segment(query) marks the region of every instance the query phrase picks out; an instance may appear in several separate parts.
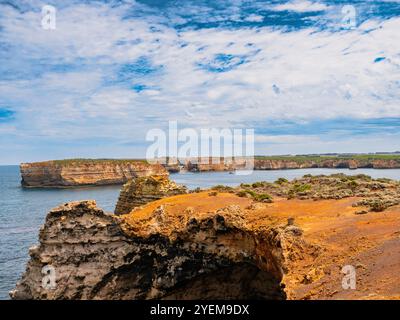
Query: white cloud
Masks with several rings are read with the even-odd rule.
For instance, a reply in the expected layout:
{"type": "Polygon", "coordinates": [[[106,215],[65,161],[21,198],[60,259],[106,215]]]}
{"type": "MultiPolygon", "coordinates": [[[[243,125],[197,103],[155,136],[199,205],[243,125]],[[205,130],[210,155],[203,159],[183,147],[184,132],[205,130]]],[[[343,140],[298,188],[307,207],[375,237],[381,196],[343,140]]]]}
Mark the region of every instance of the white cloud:
{"type": "Polygon", "coordinates": [[[322,3],[308,1],[306,0],[295,0],[297,1],[293,1],[286,3],[273,6],[272,9],[276,11],[287,11],[304,12],[308,12],[323,11],[328,9],[328,6],[322,3]]]}
{"type": "Polygon", "coordinates": [[[255,14],[252,14],[248,16],[243,20],[250,22],[262,22],[264,18],[263,16],[255,14]]]}
{"type": "MultiPolygon", "coordinates": [[[[40,14],[29,11],[21,14],[10,8],[1,17],[3,41],[17,48],[12,58],[34,71],[41,70],[37,78],[0,81],[0,98],[17,110],[17,131],[22,136],[72,139],[102,137],[117,137],[125,141],[140,140],[147,130],[156,126],[166,126],[168,120],[177,120],[185,126],[202,127],[241,127],[273,120],[309,121],[315,119],[400,117],[400,45],[397,35],[400,25],[400,18],[395,18],[382,22],[368,22],[351,31],[334,32],[305,29],[287,32],[266,27],[231,29],[218,28],[177,30],[160,23],[161,18],[147,16],[123,19],[127,8],[96,4],[71,6],[58,9],[57,30],[51,32],[40,29],[40,14]],[[132,75],[130,80],[124,83],[106,83],[116,77],[121,64],[132,62],[145,55],[154,63],[162,66],[162,71],[154,75],[132,75]],[[211,72],[199,64],[215,59],[218,54],[232,56],[232,70],[225,72],[211,72]],[[59,72],[35,66],[38,61],[79,67],[59,72]],[[129,87],[136,83],[147,85],[146,89],[137,93],[129,87]],[[375,64],[375,58],[385,58],[375,64]]],[[[313,11],[327,9],[321,2],[297,1],[275,7],[275,10],[313,11]]],[[[279,137],[263,137],[265,143],[300,144],[311,137],[283,135],[279,137]]],[[[247,21],[261,21],[262,16],[248,15],[247,21]]],[[[223,61],[213,66],[225,66],[223,61]]]]}

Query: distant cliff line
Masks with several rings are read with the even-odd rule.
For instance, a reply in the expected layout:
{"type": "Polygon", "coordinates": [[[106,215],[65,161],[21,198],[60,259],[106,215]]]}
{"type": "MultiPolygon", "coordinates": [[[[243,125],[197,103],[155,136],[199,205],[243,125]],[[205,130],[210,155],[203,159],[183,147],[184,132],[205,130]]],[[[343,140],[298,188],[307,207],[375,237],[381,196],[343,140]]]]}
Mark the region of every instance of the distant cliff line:
{"type": "MultiPolygon", "coordinates": [[[[22,163],[20,166],[22,187],[68,187],[90,185],[102,185],[123,184],[132,178],[155,175],[168,175],[168,172],[175,172],[186,171],[195,172],[218,171],[231,171],[243,169],[249,158],[226,159],[222,158],[189,158],[182,161],[175,161],[171,159],[164,161],[160,159],[154,164],[150,164],[145,160],[131,159],[72,159],[58,160],[30,163],[22,163]]],[[[381,155],[328,156],[258,156],[254,158],[254,170],[274,170],[316,168],[342,168],[355,169],[360,168],[391,169],[400,168],[400,155],[394,154],[385,154],[381,155]]]]}
{"type": "MultiPolygon", "coordinates": [[[[310,155],[288,156],[258,156],[254,157],[253,170],[276,170],[293,169],[316,168],[344,168],[353,169],[362,168],[389,169],[400,168],[400,154],[362,154],[349,156],[339,155],[310,155]]],[[[248,164],[249,158],[240,157],[232,159],[222,158],[190,158],[183,161],[178,161],[175,159],[168,159],[165,166],[169,172],[177,172],[184,170],[193,172],[214,171],[231,171],[243,169],[248,164]]]]}
{"type": "MultiPolygon", "coordinates": [[[[345,168],[352,169],[363,168],[386,169],[400,168],[400,155],[369,155],[341,156],[258,156],[254,157],[254,170],[276,170],[293,169],[316,168],[345,168]]],[[[223,158],[217,159],[213,158],[214,161],[204,161],[204,159],[191,159],[185,161],[181,168],[194,172],[211,171],[230,171],[239,170],[245,167],[246,162],[250,158],[237,158],[232,161],[223,158]]],[[[174,168],[169,163],[166,168],[174,168]]]]}

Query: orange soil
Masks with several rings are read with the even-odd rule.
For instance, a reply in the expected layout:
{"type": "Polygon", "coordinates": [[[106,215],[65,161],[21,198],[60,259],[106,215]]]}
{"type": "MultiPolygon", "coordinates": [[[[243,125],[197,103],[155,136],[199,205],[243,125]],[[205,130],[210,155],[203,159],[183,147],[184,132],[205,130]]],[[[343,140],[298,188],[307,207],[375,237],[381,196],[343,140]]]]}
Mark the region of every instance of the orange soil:
{"type": "Polygon", "coordinates": [[[244,213],[247,228],[254,229],[264,226],[286,223],[288,217],[294,217],[296,225],[303,229],[305,241],[319,248],[319,255],[296,262],[285,278],[289,299],[400,299],[400,206],[392,207],[381,213],[354,214],[361,209],[352,207],[357,198],[349,198],[338,200],[289,200],[275,198],[272,204],[257,204],[255,208],[249,208],[253,201],[247,198],[241,198],[229,193],[219,193],[215,196],[209,195],[209,191],[186,195],[180,195],[155,201],[138,210],[121,217],[136,232],[144,234],[151,232],[146,226],[156,208],[163,205],[170,221],[157,231],[167,235],[182,228],[185,220],[181,218],[187,213],[190,206],[190,217],[200,217],[212,211],[234,204],[240,206],[244,213]],[[344,265],[353,265],[356,269],[356,289],[343,290],[342,285],[344,274],[340,272],[344,265]]]}

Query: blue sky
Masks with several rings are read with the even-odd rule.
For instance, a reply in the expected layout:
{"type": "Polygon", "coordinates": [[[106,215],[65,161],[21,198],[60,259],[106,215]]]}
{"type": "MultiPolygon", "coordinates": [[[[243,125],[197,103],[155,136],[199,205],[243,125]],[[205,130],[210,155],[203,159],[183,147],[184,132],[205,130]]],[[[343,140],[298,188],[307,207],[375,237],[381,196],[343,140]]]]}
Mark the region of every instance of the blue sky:
{"type": "Polygon", "coordinates": [[[296,0],[290,1],[200,0],[76,1],[0,0],[0,165],[49,159],[81,157],[144,157],[146,148],[145,135],[152,128],[166,128],[169,120],[177,120],[180,128],[254,128],[256,133],[256,154],[316,153],[321,152],[367,152],[400,150],[400,0],[362,1],[331,0],[327,1],[296,0]],[[48,4],[57,8],[57,30],[44,30],[41,26],[41,7],[48,4]],[[342,7],[350,4],[356,9],[356,28],[344,29],[342,7]]]}

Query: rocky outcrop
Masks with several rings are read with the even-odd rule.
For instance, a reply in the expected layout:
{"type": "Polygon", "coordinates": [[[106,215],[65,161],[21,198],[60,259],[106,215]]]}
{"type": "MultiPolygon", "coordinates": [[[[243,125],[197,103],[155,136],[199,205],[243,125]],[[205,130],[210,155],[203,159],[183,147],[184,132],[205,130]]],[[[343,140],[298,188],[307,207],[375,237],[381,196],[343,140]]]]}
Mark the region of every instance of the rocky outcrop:
{"type": "Polygon", "coordinates": [[[158,164],[149,164],[144,161],[134,160],[79,160],[71,160],[51,161],[32,163],[22,163],[20,166],[21,175],[22,179],[21,184],[25,187],[66,187],[96,185],[101,185],[122,184],[133,178],[154,175],[169,175],[165,168],[158,164]]]}
{"type": "Polygon", "coordinates": [[[167,176],[161,174],[160,176],[140,177],[131,180],[124,185],[120,193],[118,201],[115,210],[115,214],[125,214],[130,212],[133,208],[141,206],[149,202],[157,200],[166,197],[186,193],[187,191],[186,187],[177,185],[175,182],[169,180],[167,176]]]}
{"type": "Polygon", "coordinates": [[[228,206],[202,215],[195,208],[174,212],[161,205],[154,209],[119,217],[107,215],[92,201],[68,203],[52,210],[48,215],[39,237],[40,244],[30,250],[31,259],[21,280],[10,294],[13,299],[204,299],[244,299],[248,298],[265,299],[285,299],[286,295],[282,282],[291,262],[299,256],[307,254],[307,247],[303,242],[300,229],[293,226],[275,225],[258,228],[249,227],[244,218],[244,209],[237,205],[228,206]],[[53,279],[49,279],[50,273],[46,274],[47,270],[52,270],[53,279]]]}

